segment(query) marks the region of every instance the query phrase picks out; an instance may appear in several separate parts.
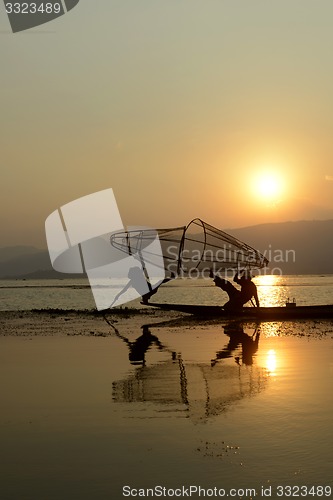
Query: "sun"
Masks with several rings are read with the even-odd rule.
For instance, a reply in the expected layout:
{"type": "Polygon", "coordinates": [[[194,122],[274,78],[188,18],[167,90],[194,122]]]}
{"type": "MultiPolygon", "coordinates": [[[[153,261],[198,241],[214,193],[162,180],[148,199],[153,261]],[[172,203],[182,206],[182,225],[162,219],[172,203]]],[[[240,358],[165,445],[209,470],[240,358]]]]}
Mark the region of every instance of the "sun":
{"type": "Polygon", "coordinates": [[[253,184],[253,188],[255,196],[269,202],[273,203],[278,201],[282,194],[283,189],[283,185],[282,180],[279,174],[275,172],[270,172],[268,171],[259,173],[254,179],[253,184]]]}

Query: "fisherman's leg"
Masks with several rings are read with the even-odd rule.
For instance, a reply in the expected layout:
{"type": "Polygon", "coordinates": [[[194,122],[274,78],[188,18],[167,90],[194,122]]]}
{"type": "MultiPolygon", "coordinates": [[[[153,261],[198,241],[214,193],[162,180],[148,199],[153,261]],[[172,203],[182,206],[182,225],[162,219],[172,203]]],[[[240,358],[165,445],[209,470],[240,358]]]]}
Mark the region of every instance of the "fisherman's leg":
{"type": "Polygon", "coordinates": [[[144,304],[148,304],[149,299],[155,294],[156,294],[158,290],[161,285],[166,283],[176,278],[176,275],[172,272],[170,277],[168,277],[164,278],[162,282],[159,285],[142,296],[142,301],[144,304]]]}
{"type": "Polygon", "coordinates": [[[148,304],[149,299],[155,294],[156,294],[158,290],[158,286],[157,288],[152,290],[148,292],[142,296],[142,300],[143,304],[148,304]]]}
{"type": "Polygon", "coordinates": [[[235,289],[231,296],[229,301],[222,307],[226,310],[232,311],[231,310],[235,311],[240,310],[242,309],[243,305],[241,298],[240,293],[237,289],[235,289]]]}

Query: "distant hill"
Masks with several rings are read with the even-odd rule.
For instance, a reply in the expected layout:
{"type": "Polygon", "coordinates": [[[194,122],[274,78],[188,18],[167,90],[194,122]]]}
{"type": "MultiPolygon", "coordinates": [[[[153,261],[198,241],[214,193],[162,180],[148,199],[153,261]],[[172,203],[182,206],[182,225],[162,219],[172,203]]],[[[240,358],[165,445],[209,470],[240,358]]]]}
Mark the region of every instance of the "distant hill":
{"type": "Polygon", "coordinates": [[[18,246],[16,247],[10,247],[0,248],[0,279],[16,279],[20,278],[33,279],[61,279],[68,278],[81,277],[84,275],[70,274],[65,274],[54,271],[51,264],[48,251],[46,250],[37,249],[33,247],[18,246]]]}
{"type": "Polygon", "coordinates": [[[281,268],[283,274],[333,274],[333,220],[328,220],[324,221],[303,221],[265,224],[237,229],[226,230],[231,234],[262,252],[270,261],[270,269],[277,268],[281,268]]]}
{"type": "Polygon", "coordinates": [[[0,263],[3,262],[19,257],[26,255],[26,256],[34,254],[39,252],[42,250],[31,246],[10,246],[12,247],[8,247],[0,248],[0,263]]]}
{"type": "MultiPolygon", "coordinates": [[[[266,255],[270,262],[269,269],[279,268],[285,274],[333,274],[333,219],[324,221],[304,221],[264,224],[236,229],[226,229],[227,232],[257,249],[266,255]]],[[[55,278],[62,279],[73,277],[80,277],[84,275],[64,274],[54,271],[50,262],[48,251],[29,247],[19,246],[13,247],[0,248],[0,279],[10,278],[43,279],[55,278]]]]}

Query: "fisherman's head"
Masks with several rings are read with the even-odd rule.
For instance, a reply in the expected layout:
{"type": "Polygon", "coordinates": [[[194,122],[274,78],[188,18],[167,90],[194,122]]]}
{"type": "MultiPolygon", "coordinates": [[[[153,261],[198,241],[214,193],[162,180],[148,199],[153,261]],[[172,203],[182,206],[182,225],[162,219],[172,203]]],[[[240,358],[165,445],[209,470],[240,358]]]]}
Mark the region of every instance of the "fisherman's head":
{"type": "Polygon", "coordinates": [[[138,278],[142,278],[143,274],[143,270],[139,267],[137,266],[133,266],[135,267],[131,267],[128,272],[128,278],[132,280],[134,280],[138,278]]]}
{"type": "Polygon", "coordinates": [[[241,281],[251,281],[252,279],[252,275],[250,271],[249,270],[245,270],[242,274],[240,278],[241,281]]]}

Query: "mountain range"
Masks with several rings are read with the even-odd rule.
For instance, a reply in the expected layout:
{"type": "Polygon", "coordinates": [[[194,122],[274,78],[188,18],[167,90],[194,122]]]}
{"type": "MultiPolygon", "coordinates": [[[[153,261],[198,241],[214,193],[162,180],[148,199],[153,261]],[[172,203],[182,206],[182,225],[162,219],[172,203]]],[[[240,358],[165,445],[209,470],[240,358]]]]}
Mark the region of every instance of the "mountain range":
{"type": "MultiPolygon", "coordinates": [[[[270,262],[269,269],[275,273],[292,274],[333,274],[333,219],[323,221],[304,221],[277,223],[269,223],[235,229],[226,229],[225,231],[255,248],[265,255],[270,262]]],[[[0,247],[0,279],[38,279],[83,277],[80,275],[63,274],[54,271],[51,265],[47,249],[39,249],[29,246],[0,247]]]]}
{"type": "Polygon", "coordinates": [[[237,229],[226,231],[255,248],[265,255],[270,262],[268,267],[272,270],[276,269],[276,274],[279,268],[283,274],[333,274],[333,220],[325,220],[323,221],[302,221],[278,223],[271,223],[237,229]]]}

